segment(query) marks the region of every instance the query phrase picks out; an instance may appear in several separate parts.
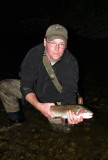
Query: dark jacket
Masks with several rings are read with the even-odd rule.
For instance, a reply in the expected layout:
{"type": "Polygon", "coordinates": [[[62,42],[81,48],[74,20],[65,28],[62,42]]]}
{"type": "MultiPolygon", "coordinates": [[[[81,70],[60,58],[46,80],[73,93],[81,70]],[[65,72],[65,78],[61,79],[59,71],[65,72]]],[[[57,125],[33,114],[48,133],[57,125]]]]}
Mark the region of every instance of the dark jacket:
{"type": "Polygon", "coordinates": [[[76,60],[74,56],[66,49],[60,61],[57,62],[52,66],[57,77],[59,81],[62,86],[62,91],[63,92],[59,93],[54,85],[51,80],[44,66],[43,62],[44,46],[43,44],[39,44],[30,50],[24,59],[21,66],[21,70],[20,74],[21,78],[21,90],[23,95],[25,96],[29,93],[34,93],[37,95],[36,96],[40,102],[60,102],[63,104],[76,104],[76,94],[78,90],[77,84],[78,80],[78,65],[76,60]]]}

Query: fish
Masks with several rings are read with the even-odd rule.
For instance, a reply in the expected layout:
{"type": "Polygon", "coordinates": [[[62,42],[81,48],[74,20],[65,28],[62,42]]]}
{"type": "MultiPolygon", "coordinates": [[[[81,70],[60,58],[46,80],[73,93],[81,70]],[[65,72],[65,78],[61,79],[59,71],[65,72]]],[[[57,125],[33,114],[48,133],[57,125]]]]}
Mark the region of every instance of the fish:
{"type": "Polygon", "coordinates": [[[83,118],[84,119],[88,119],[93,117],[93,112],[87,108],[82,105],[54,105],[56,106],[51,106],[51,111],[55,117],[66,119],[67,119],[67,115],[66,112],[70,110],[76,114],[78,119],[79,118],[80,118],[81,115],[83,118]]]}

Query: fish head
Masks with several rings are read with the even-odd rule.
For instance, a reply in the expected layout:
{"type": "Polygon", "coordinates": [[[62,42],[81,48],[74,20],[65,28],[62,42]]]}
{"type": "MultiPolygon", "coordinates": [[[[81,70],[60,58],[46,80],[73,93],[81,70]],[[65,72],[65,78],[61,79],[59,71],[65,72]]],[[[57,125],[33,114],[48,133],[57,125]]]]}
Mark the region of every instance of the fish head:
{"type": "Polygon", "coordinates": [[[89,110],[84,108],[80,108],[77,112],[76,114],[78,119],[79,118],[82,116],[84,119],[88,119],[93,117],[93,112],[89,110]]]}

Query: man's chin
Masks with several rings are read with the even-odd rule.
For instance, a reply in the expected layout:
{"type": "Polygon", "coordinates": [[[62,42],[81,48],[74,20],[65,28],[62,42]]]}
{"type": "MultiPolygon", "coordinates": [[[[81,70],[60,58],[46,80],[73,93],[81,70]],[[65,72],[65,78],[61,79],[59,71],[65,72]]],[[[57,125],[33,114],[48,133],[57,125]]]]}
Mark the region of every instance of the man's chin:
{"type": "Polygon", "coordinates": [[[55,62],[59,61],[61,57],[55,56],[53,58],[53,62],[55,62]]]}

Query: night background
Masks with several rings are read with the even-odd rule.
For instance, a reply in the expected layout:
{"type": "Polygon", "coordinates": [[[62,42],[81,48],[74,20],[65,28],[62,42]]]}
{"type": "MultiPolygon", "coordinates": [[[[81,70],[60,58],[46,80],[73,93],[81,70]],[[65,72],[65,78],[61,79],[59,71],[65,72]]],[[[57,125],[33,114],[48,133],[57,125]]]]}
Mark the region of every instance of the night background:
{"type": "Polygon", "coordinates": [[[108,0],[57,0],[53,1],[49,0],[43,2],[43,0],[36,1],[32,0],[28,1],[19,0],[4,1],[0,3],[0,34],[1,40],[0,44],[1,48],[0,57],[0,79],[11,78],[19,78],[18,74],[19,74],[21,62],[29,50],[36,45],[43,42],[46,30],[51,24],[60,24],[66,27],[69,33],[68,48],[78,60],[80,75],[80,85],[84,100],[84,105],[89,105],[94,112],[94,117],[90,120],[85,121],[79,125],[73,126],[72,132],[66,134],[59,134],[51,130],[51,127],[45,118],[34,110],[31,106],[24,106],[24,112],[26,119],[25,123],[21,126],[17,128],[12,128],[9,130],[3,130],[2,127],[9,123],[7,115],[4,108],[0,106],[0,140],[1,138],[0,147],[0,160],[46,160],[59,160],[63,159],[74,160],[108,160],[108,55],[108,0]]]}
{"type": "Polygon", "coordinates": [[[97,64],[102,65],[106,65],[107,61],[106,56],[108,49],[107,45],[108,33],[108,5],[107,0],[98,1],[91,0],[85,1],[87,0],[56,0],[52,2],[48,0],[43,2],[42,0],[38,1],[30,0],[32,1],[22,1],[5,1],[1,3],[0,16],[0,28],[1,42],[0,65],[0,77],[10,77],[17,76],[21,62],[24,57],[27,53],[29,49],[30,49],[35,45],[43,41],[44,36],[47,28],[52,24],[56,24],[57,23],[65,26],[69,33],[68,47],[71,52],[77,57],[78,61],[82,62],[81,66],[84,66],[86,62],[91,67],[96,67],[97,64]]]}

